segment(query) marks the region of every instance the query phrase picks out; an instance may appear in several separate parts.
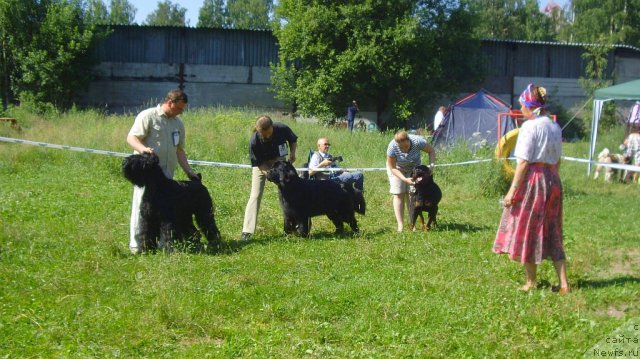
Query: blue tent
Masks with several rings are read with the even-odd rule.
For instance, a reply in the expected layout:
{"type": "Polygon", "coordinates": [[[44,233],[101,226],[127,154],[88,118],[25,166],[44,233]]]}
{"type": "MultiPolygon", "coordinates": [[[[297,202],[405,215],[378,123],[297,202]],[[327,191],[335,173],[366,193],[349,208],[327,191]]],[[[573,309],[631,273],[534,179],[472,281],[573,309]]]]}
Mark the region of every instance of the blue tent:
{"type": "Polygon", "coordinates": [[[510,113],[510,107],[506,103],[484,90],[480,90],[459,100],[454,104],[448,107],[443,120],[438,129],[435,130],[432,142],[439,147],[451,146],[458,142],[465,142],[471,147],[494,146],[503,135],[516,127],[511,117],[507,115],[499,116],[499,114],[506,114],[510,113]]]}

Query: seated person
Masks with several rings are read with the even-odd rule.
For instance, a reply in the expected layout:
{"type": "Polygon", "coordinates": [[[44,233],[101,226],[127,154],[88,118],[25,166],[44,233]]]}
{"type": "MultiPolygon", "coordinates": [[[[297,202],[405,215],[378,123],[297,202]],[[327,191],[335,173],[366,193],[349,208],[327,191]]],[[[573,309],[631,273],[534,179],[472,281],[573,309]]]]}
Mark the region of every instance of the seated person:
{"type": "Polygon", "coordinates": [[[314,152],[309,161],[309,176],[320,180],[329,179],[339,183],[352,184],[357,189],[363,191],[364,179],[363,174],[358,172],[354,173],[350,173],[345,171],[321,171],[322,168],[339,168],[338,162],[342,161],[342,157],[334,157],[328,153],[330,145],[328,138],[320,138],[317,142],[318,151],[314,152]]]}

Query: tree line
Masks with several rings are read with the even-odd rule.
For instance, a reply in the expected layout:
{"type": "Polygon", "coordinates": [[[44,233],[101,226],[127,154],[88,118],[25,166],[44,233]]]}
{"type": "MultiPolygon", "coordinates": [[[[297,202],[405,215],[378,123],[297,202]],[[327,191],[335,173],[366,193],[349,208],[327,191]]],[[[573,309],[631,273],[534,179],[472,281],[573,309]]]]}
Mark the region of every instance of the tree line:
{"type": "MultiPolygon", "coordinates": [[[[379,115],[388,114],[389,126],[400,124],[441,95],[453,94],[482,80],[482,57],[480,53],[480,39],[580,42],[601,45],[589,49],[586,58],[592,89],[604,84],[602,60],[613,43],[640,47],[640,0],[571,0],[563,8],[550,1],[542,4],[537,0],[375,0],[361,1],[287,0],[202,0],[196,28],[267,29],[272,30],[279,44],[279,62],[273,65],[272,89],[276,96],[300,112],[329,118],[342,115],[345,104],[355,97],[374,108],[379,115]]],[[[63,110],[68,109],[91,80],[95,60],[91,56],[93,49],[108,34],[96,25],[133,25],[137,10],[128,0],[0,0],[0,91],[4,108],[16,101],[63,110]]],[[[186,9],[177,2],[157,1],[156,8],[141,25],[158,26],[193,26],[185,20],[186,9]]]]}
{"type": "MultiPolygon", "coordinates": [[[[195,26],[201,28],[265,29],[270,29],[270,19],[273,9],[273,0],[203,0],[198,15],[198,20],[195,26]]],[[[128,0],[110,0],[109,6],[102,0],[87,0],[79,5],[84,8],[85,18],[90,23],[102,25],[134,25],[137,10],[128,0]]],[[[156,7],[140,25],[157,26],[192,26],[186,18],[187,9],[181,6],[178,1],[163,0],[157,2],[156,7]]]]}

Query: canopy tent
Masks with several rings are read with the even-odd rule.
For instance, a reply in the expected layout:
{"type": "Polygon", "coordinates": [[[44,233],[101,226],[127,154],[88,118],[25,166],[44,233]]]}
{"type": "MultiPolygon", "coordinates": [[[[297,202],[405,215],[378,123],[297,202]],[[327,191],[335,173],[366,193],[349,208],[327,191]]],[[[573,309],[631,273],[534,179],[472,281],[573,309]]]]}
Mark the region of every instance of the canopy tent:
{"type": "Polygon", "coordinates": [[[596,90],[594,96],[592,120],[590,148],[588,170],[588,175],[592,174],[591,173],[592,162],[594,157],[598,125],[604,102],[615,100],[640,100],[640,79],[596,90]]]}
{"type": "Polygon", "coordinates": [[[499,114],[510,113],[510,107],[504,102],[484,90],[480,90],[461,99],[447,109],[445,116],[438,129],[436,129],[432,140],[434,145],[439,146],[450,146],[459,141],[465,141],[472,145],[493,145],[498,142],[499,138],[515,127],[511,117],[506,117],[500,121],[499,114]]]}

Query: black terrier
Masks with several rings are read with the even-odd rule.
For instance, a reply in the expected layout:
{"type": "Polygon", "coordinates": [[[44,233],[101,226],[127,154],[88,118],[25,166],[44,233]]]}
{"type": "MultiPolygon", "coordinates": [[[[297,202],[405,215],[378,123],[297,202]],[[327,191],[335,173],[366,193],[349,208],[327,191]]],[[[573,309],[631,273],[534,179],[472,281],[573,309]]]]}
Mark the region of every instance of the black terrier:
{"type": "Polygon", "coordinates": [[[159,243],[166,243],[168,249],[175,243],[183,243],[197,248],[200,243],[200,233],[193,223],[193,216],[202,233],[208,242],[208,249],[212,251],[220,250],[221,236],[215,221],[212,199],[207,189],[200,180],[178,181],[167,178],[160,167],[157,155],[145,153],[128,156],[124,159],[122,165],[122,173],[132,184],[145,188],[140,207],[141,219],[139,225],[139,232],[140,240],[143,250],[152,250],[157,249],[159,243]]]}
{"type": "Polygon", "coordinates": [[[410,194],[409,203],[410,229],[413,230],[418,216],[421,218],[422,228],[424,230],[428,229],[437,224],[436,218],[438,210],[438,205],[442,197],[442,193],[440,188],[433,180],[433,174],[431,169],[424,165],[420,165],[413,168],[411,176],[414,182],[414,190],[410,194]],[[428,212],[428,220],[426,226],[422,212],[428,212]]]}
{"type": "Polygon", "coordinates": [[[286,161],[276,161],[267,174],[267,179],[279,187],[280,201],[284,216],[284,232],[290,235],[295,229],[300,236],[308,236],[311,224],[311,216],[326,215],[336,227],[336,233],[344,233],[343,223],[348,223],[354,233],[359,231],[355,215],[356,208],[362,213],[364,209],[364,198],[356,194],[352,185],[341,184],[328,180],[307,180],[299,177],[295,167],[286,161]]]}

